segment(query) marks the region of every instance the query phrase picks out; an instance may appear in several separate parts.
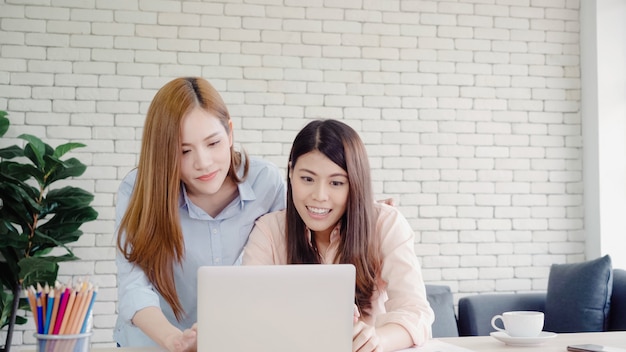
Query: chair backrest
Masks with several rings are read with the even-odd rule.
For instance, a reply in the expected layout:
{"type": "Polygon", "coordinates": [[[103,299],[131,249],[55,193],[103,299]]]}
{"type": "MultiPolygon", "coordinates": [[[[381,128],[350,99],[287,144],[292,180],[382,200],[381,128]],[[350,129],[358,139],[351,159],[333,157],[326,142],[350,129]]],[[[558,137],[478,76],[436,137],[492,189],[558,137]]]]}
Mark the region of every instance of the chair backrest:
{"type": "Polygon", "coordinates": [[[448,337],[458,337],[459,335],[452,294],[449,286],[441,285],[426,285],[427,298],[435,314],[435,320],[432,327],[433,338],[448,337]]]}
{"type": "MultiPolygon", "coordinates": [[[[485,336],[494,331],[490,323],[492,317],[505,311],[514,310],[528,310],[545,311],[546,292],[539,292],[537,293],[503,294],[480,294],[463,297],[459,300],[458,307],[458,320],[459,334],[462,336],[485,336]]],[[[626,331],[626,270],[620,269],[613,269],[613,282],[610,306],[609,317],[608,330],[617,331],[626,331]]]]}
{"type": "Polygon", "coordinates": [[[512,293],[502,294],[479,294],[463,297],[459,301],[458,305],[459,313],[459,334],[462,336],[488,336],[491,332],[496,330],[491,327],[491,320],[494,315],[501,314],[506,311],[520,310],[539,311],[544,311],[545,307],[546,292],[539,293],[524,293],[516,294],[512,293]]]}
{"type": "Polygon", "coordinates": [[[626,331],[626,270],[620,269],[613,269],[613,285],[609,317],[609,324],[608,329],[613,331],[617,330],[622,331],[626,331]]]}

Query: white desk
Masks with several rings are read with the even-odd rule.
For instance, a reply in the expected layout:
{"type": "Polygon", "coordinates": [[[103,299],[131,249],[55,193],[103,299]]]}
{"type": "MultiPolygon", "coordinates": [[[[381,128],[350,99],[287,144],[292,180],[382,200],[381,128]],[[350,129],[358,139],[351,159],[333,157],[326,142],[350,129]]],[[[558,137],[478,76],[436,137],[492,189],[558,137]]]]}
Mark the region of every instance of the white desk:
{"type": "Polygon", "coordinates": [[[622,348],[626,349],[626,331],[618,332],[579,333],[560,334],[542,344],[531,347],[524,347],[508,346],[492,337],[488,336],[450,338],[442,338],[438,340],[474,351],[487,352],[495,351],[506,352],[514,352],[523,351],[528,352],[532,351],[553,352],[565,352],[568,345],[577,344],[595,344],[622,348]]]}
{"type": "MultiPolygon", "coordinates": [[[[622,348],[626,349],[626,331],[618,332],[582,333],[560,334],[543,344],[531,347],[521,347],[509,346],[489,336],[443,338],[437,339],[443,342],[478,352],[530,352],[534,351],[549,352],[565,352],[568,345],[575,344],[584,344],[589,343],[622,348]]],[[[164,350],[157,348],[113,348],[93,348],[91,352],[161,352],[164,350]]],[[[419,352],[420,348],[413,351],[419,352]]]]}

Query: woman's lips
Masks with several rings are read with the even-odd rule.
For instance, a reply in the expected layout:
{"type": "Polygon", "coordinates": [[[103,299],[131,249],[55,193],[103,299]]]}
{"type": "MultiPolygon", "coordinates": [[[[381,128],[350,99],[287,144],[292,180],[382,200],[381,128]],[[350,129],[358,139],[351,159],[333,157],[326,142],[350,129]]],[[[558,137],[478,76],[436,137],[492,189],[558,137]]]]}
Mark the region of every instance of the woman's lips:
{"type": "Polygon", "coordinates": [[[317,219],[321,219],[325,218],[329,214],[331,210],[327,208],[322,208],[307,206],[307,209],[310,217],[317,219]]]}
{"type": "Polygon", "coordinates": [[[196,179],[200,181],[209,181],[213,179],[217,175],[218,171],[217,171],[197,177],[196,179]]]}

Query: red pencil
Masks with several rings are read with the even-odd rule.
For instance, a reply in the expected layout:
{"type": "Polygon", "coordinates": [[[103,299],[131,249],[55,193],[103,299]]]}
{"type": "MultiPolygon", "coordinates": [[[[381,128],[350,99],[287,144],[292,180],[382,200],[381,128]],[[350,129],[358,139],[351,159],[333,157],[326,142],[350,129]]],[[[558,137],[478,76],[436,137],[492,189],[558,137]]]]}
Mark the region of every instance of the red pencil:
{"type": "Polygon", "coordinates": [[[59,332],[67,304],[70,294],[71,290],[69,286],[69,284],[62,293],[62,297],[60,305],[53,332],[53,334],[58,334],[59,332]]]}

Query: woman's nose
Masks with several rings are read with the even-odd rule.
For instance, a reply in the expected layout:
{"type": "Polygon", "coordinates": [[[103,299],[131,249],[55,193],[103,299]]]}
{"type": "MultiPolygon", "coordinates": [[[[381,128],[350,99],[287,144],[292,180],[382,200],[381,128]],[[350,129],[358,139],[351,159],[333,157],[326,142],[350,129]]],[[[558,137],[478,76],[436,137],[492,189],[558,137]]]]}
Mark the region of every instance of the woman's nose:
{"type": "Polygon", "coordinates": [[[326,185],[322,184],[318,184],[316,187],[313,195],[315,200],[322,201],[327,200],[328,196],[326,185]]]}
{"type": "Polygon", "coordinates": [[[211,165],[212,161],[211,153],[205,150],[199,150],[195,153],[194,158],[194,167],[197,169],[203,169],[211,165]]]}

